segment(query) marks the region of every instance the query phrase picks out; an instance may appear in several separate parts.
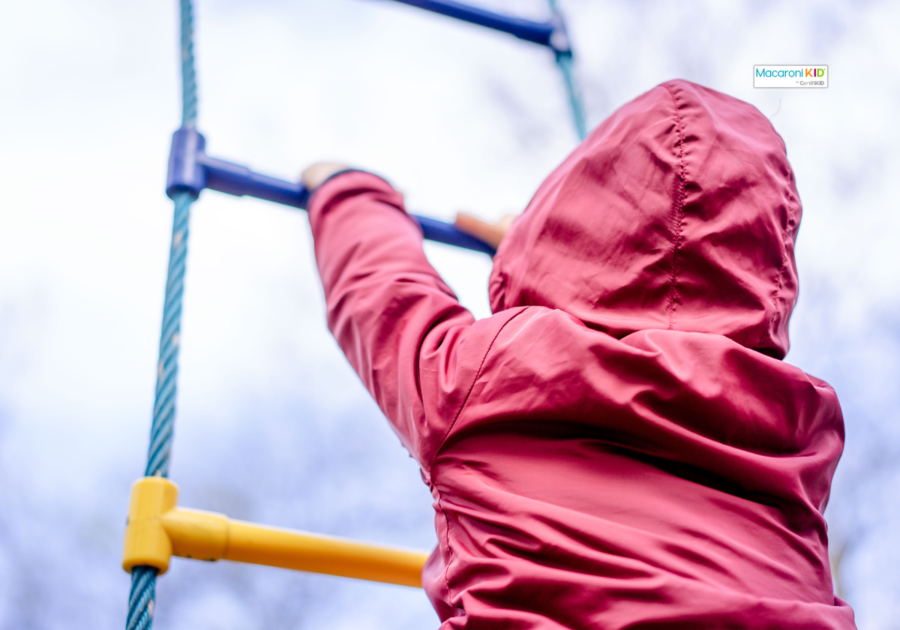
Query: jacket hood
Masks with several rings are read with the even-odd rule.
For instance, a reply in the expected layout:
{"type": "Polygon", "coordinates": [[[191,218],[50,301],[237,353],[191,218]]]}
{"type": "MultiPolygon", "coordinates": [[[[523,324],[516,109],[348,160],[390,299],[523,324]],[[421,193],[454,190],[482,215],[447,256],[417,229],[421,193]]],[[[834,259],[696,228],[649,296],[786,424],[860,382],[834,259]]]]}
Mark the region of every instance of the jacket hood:
{"type": "Polygon", "coordinates": [[[734,98],[682,80],[664,83],[622,107],[603,123],[543,182],[524,213],[515,221],[496,254],[489,287],[492,312],[529,304],[562,309],[590,326],[619,338],[640,330],[663,329],[721,334],[744,346],[781,359],[789,349],[788,322],[799,291],[793,248],[801,217],[801,206],[783,141],[766,118],[755,107],[734,98]]]}

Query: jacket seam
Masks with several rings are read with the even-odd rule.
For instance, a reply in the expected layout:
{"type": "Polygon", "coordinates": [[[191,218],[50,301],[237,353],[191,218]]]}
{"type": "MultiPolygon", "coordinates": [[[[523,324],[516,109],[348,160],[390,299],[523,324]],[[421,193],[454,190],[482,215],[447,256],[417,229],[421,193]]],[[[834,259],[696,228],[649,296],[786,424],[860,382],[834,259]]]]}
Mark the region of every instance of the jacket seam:
{"type": "MultiPolygon", "coordinates": [[[[787,229],[783,229],[782,238],[783,251],[777,279],[776,287],[772,297],[773,309],[770,325],[770,330],[774,331],[776,321],[781,315],[782,310],[779,305],[779,301],[782,300],[781,295],[784,285],[784,277],[788,262],[788,244],[790,239],[790,235],[794,230],[796,223],[796,215],[793,209],[794,196],[789,190],[787,194],[788,200],[788,214],[787,229]]],[[[768,331],[762,330],[758,339],[756,345],[761,347],[768,335],[768,331]]]]}
{"type": "Polygon", "coordinates": [[[433,467],[434,461],[453,429],[467,403],[476,383],[481,374],[487,358],[491,351],[496,340],[503,331],[513,320],[526,311],[529,307],[526,307],[508,319],[498,330],[493,337],[481,361],[478,369],[458,410],[454,418],[441,440],[436,447],[434,453],[429,461],[429,470],[433,467]]]}
{"type": "Polygon", "coordinates": [[[685,183],[687,174],[684,144],[684,124],[683,119],[678,110],[678,100],[673,90],[668,86],[664,86],[669,93],[673,103],[673,107],[677,128],[678,138],[677,147],[680,173],[677,174],[678,184],[674,206],[672,253],[672,266],[670,274],[670,287],[667,308],[669,319],[668,329],[674,329],[675,312],[679,296],[677,283],[679,268],[678,256],[683,239],[684,204],[686,193],[685,183]]]}
{"type": "Polygon", "coordinates": [[[448,575],[453,553],[450,538],[450,530],[451,526],[449,518],[443,507],[443,495],[431,473],[438,453],[446,441],[459,418],[481,374],[487,358],[491,351],[496,340],[508,324],[529,308],[525,307],[506,321],[494,335],[481,361],[478,369],[459,409],[436,449],[429,462],[429,477],[436,492],[438,508],[445,520],[445,547],[447,551],[448,559],[442,573],[443,580],[447,590],[448,604],[453,598],[448,575]]]}
{"type": "Polygon", "coordinates": [[[448,605],[453,600],[452,593],[449,581],[449,568],[452,561],[452,557],[453,553],[450,541],[450,522],[447,514],[443,507],[442,499],[443,499],[442,493],[435,483],[434,487],[438,496],[438,506],[445,521],[445,547],[447,551],[448,559],[443,569],[442,574],[443,579],[447,592],[448,605]]]}

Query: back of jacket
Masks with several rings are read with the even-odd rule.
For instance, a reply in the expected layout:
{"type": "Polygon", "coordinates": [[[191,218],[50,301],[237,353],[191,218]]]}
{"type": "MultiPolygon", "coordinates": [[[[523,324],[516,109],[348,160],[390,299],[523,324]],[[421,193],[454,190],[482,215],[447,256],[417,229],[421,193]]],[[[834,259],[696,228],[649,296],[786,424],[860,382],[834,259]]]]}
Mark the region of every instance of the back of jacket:
{"type": "Polygon", "coordinates": [[[788,348],[787,324],[798,293],[793,251],[801,209],[782,141],[759,111],[745,103],[683,81],[672,81],[647,92],[612,115],[544,182],[499,249],[489,284],[494,316],[476,322],[424,258],[419,229],[403,210],[402,197],[383,180],[363,172],[346,172],[325,183],[312,198],[310,217],[332,333],[410,453],[416,458],[433,495],[438,545],[422,578],[445,628],[854,628],[852,609],[833,596],[823,512],[843,443],[843,423],[837,398],[830,386],[781,361],[788,348]]]}

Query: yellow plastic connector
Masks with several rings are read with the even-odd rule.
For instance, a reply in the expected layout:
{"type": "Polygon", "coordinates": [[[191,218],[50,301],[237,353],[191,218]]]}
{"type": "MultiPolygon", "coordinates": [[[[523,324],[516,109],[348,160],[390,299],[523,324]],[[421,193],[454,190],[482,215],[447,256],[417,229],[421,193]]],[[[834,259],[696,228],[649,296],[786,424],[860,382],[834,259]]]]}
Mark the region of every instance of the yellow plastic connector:
{"type": "Polygon", "coordinates": [[[161,575],[168,570],[169,560],[172,554],[172,544],[162,524],[163,515],[175,509],[177,504],[178,490],[177,486],[166,479],[158,477],[147,477],[134,482],[126,527],[123,566],[129,573],[134,566],[146,565],[156,567],[161,575]]]}
{"type": "Polygon", "coordinates": [[[133,484],[126,532],[123,565],[126,571],[141,565],[153,566],[162,574],[167,572],[171,556],[209,560],[223,559],[416,587],[421,587],[421,571],[429,554],[424,552],[376,546],[344,539],[258,525],[230,519],[220,514],[177,507],[178,488],[173,482],[160,477],[145,477],[133,484]]]}

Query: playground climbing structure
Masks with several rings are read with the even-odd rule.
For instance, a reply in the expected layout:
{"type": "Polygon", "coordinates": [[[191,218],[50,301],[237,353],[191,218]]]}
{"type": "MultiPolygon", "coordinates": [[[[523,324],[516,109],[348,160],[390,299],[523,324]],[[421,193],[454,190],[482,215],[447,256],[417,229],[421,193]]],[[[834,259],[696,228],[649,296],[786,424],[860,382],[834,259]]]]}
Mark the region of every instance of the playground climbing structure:
{"type": "MultiPolygon", "coordinates": [[[[411,586],[421,586],[420,572],[429,553],[377,546],[337,538],[263,526],[229,519],[224,515],[177,507],[178,487],[168,479],[175,417],[182,309],[191,206],[205,188],[240,196],[247,195],[296,208],[305,208],[310,193],[301,185],[256,173],[246,167],[206,155],[204,137],[197,129],[197,85],[194,56],[192,0],[180,0],[182,98],[182,124],[172,137],[166,192],[175,204],[159,351],[158,371],[145,476],[133,485],[126,530],[123,566],[132,576],[126,630],[148,630],[152,627],[156,578],[168,570],[171,556],[208,560],[225,559],[411,586]]],[[[401,3],[502,32],[550,49],[561,71],[576,132],[581,139],[586,135],[586,122],[573,71],[573,55],[565,24],[554,0],[549,0],[551,16],[545,23],[510,17],[449,0],[394,0],[401,3]]],[[[494,248],[446,223],[426,217],[414,216],[421,226],[424,238],[492,255],[494,248]]]]}

